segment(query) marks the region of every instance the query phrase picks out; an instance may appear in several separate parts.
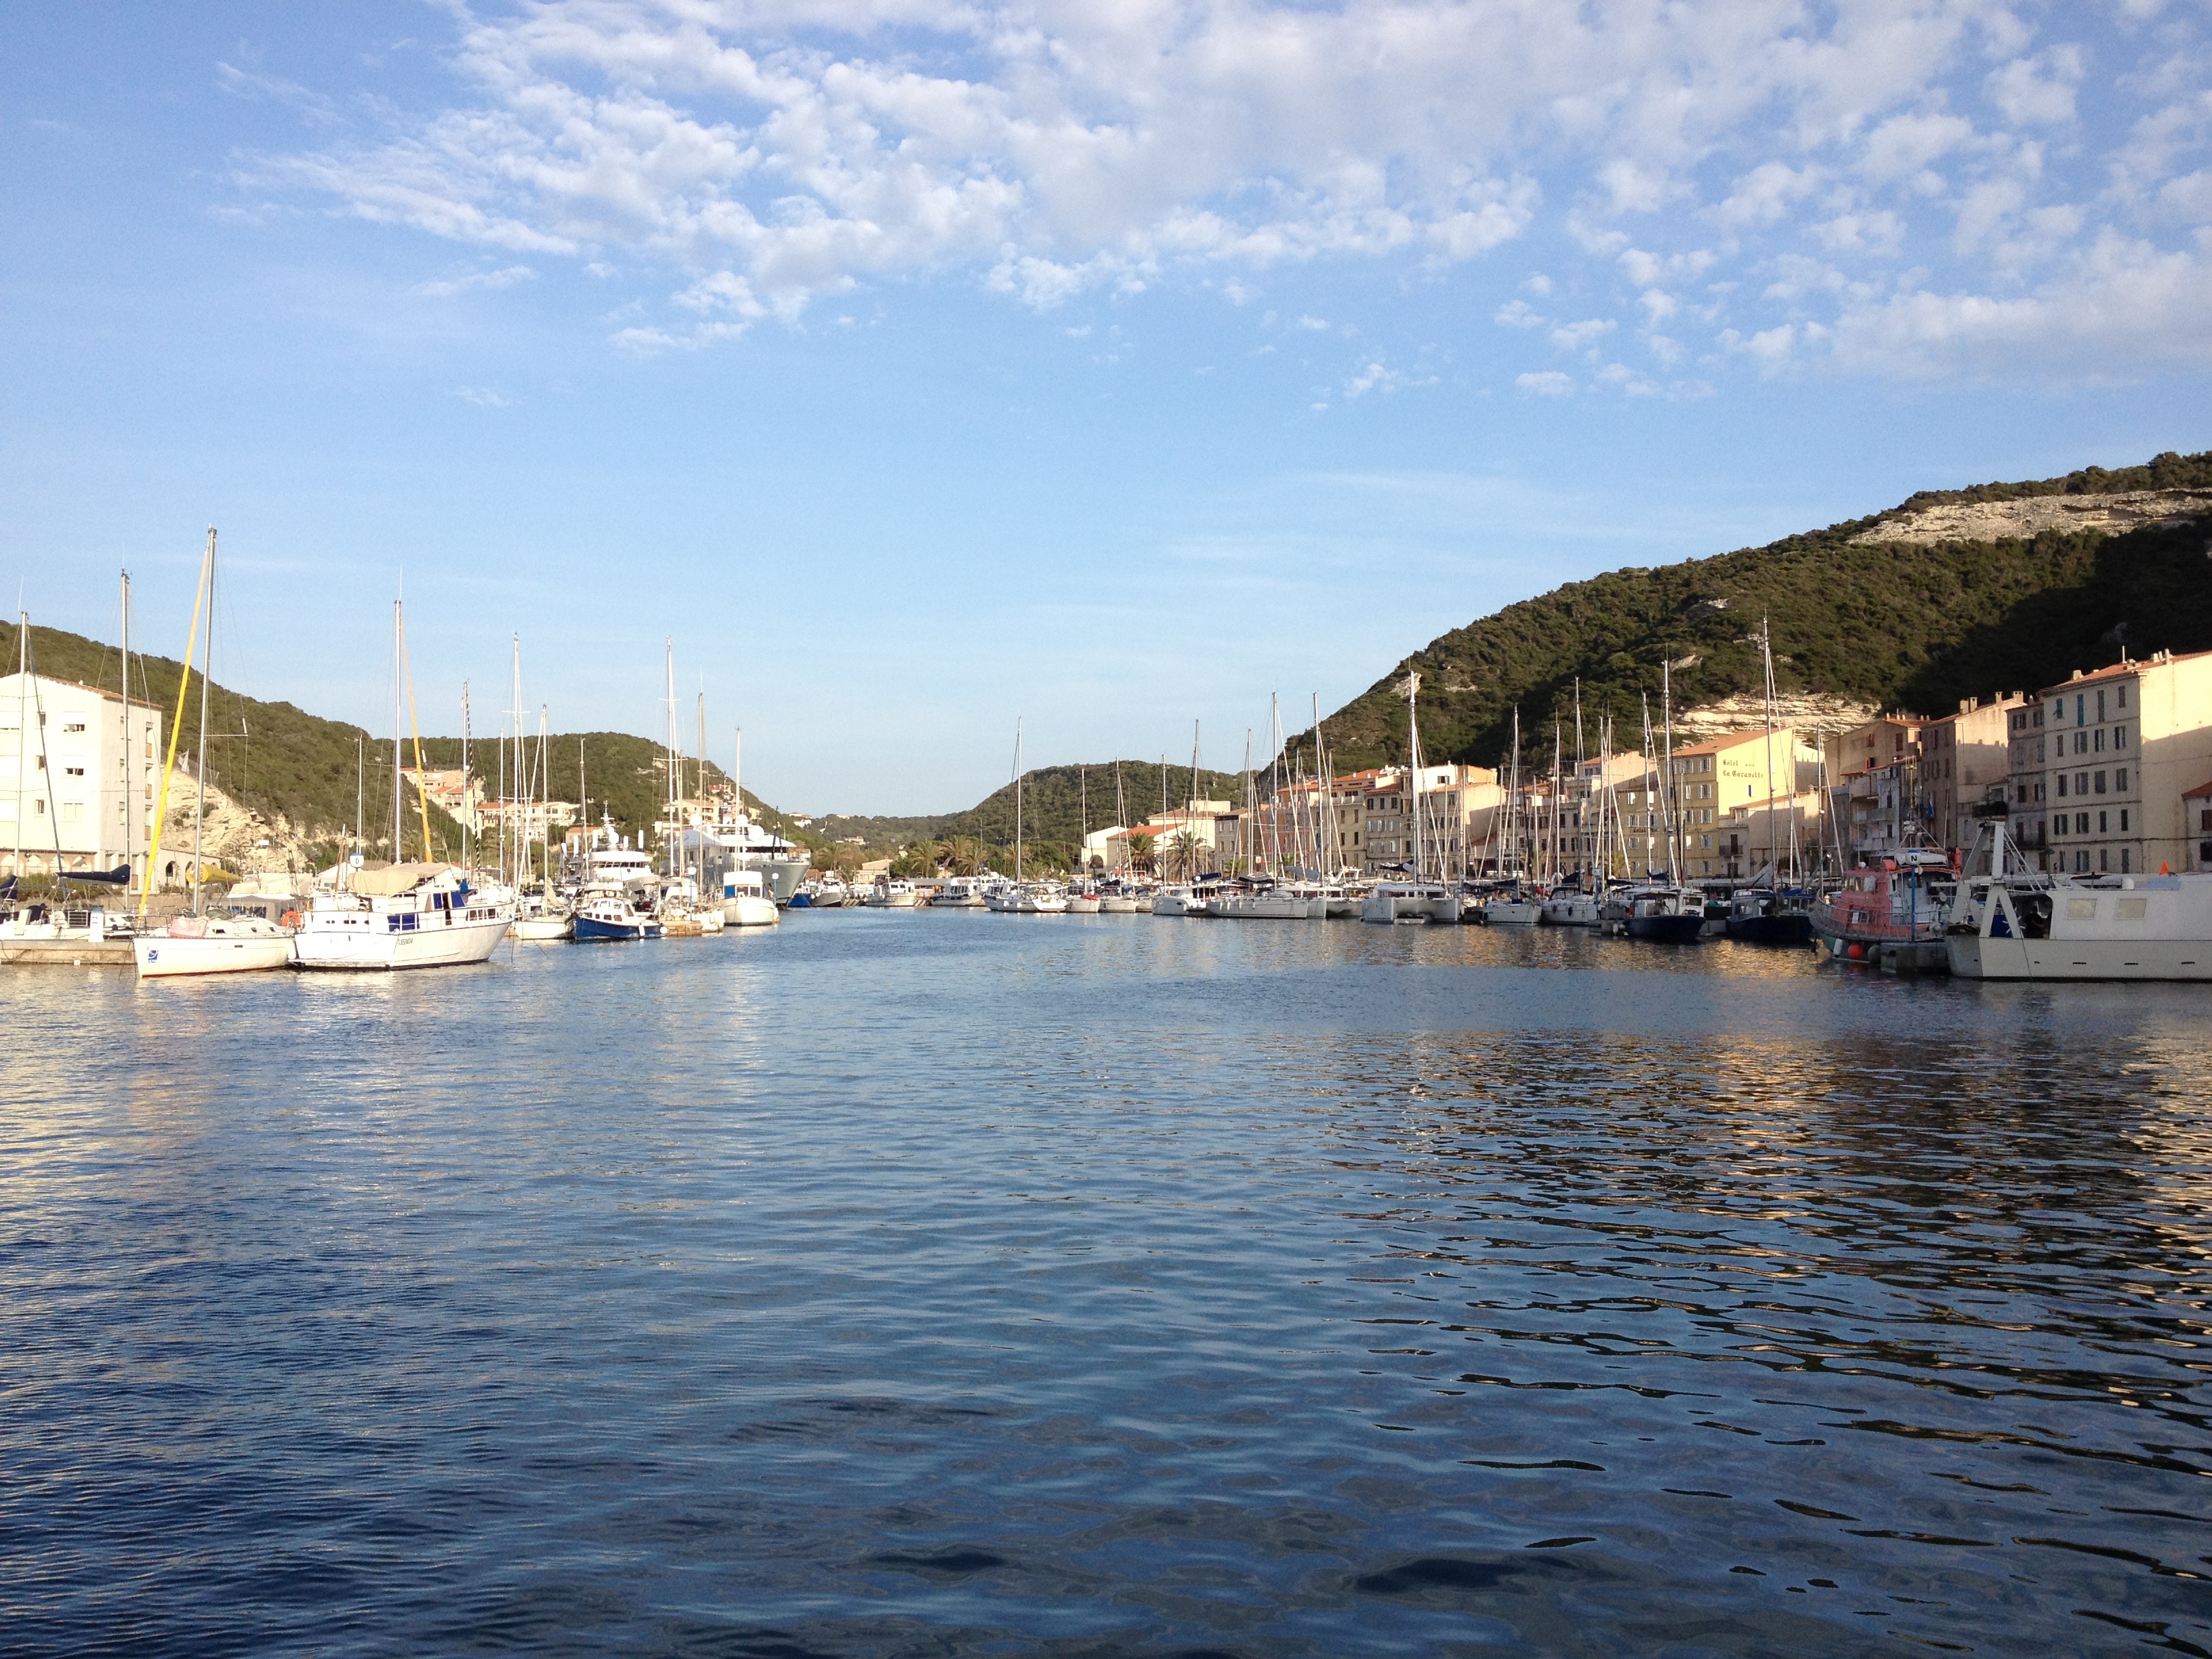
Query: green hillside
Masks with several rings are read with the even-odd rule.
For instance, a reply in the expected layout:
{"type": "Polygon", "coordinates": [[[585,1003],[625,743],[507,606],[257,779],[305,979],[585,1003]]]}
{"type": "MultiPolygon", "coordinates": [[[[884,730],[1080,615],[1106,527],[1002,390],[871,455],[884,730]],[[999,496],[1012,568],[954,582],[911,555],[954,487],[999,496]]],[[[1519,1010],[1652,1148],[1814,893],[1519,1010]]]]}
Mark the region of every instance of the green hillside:
{"type": "MultiPolygon", "coordinates": [[[[209,781],[265,817],[282,817],[310,837],[331,842],[356,819],[358,799],[372,833],[392,820],[392,740],[368,735],[361,726],[310,715],[289,703],[253,700],[213,680],[209,681],[209,781]]],[[[554,799],[579,800],[579,738],[594,823],[605,807],[622,830],[632,833],[653,823],[665,793],[664,763],[658,743],[624,732],[556,733],[550,741],[550,792],[554,799]]],[[[33,669],[42,675],[113,689],[119,684],[118,647],[73,633],[33,625],[29,645],[33,669]]],[[[182,669],[178,660],[133,653],[131,694],[172,710],[182,669]]],[[[491,793],[498,781],[497,744],[479,738],[471,744],[470,768],[491,793]]],[[[460,738],[426,736],[421,740],[424,763],[434,769],[459,764],[460,738]]],[[[432,835],[444,853],[459,850],[459,828],[433,808],[432,835]]],[[[747,792],[765,823],[797,841],[810,839],[747,792]]],[[[198,694],[195,689],[179,751],[190,750],[197,733],[198,694]]],[[[420,833],[411,791],[406,804],[410,838],[420,833]]],[[[708,781],[726,783],[726,773],[708,763],[708,781]]],[[[696,787],[696,763],[686,763],[686,787],[696,787]]],[[[412,740],[404,745],[403,761],[413,765],[412,740]]]]}
{"type": "Polygon", "coordinates": [[[1531,745],[1557,711],[1569,712],[1578,678],[1586,727],[1609,711],[1626,747],[1640,741],[1639,695],[1650,695],[1656,719],[1662,665],[1672,661],[1675,707],[1695,707],[1762,686],[1757,635],[1762,614],[1771,622],[1778,687],[1930,713],[1948,712],[1963,697],[2031,689],[2129,653],[2212,649],[2212,562],[2207,560],[2205,520],[2112,536],[2093,531],[1991,542],[1851,544],[1853,538],[1900,514],[1945,502],[2212,486],[2212,452],[2110,471],[2094,468],[2052,479],[1920,493],[1890,511],[1719,556],[1654,568],[1626,568],[1512,605],[1431,641],[1324,722],[1333,761],[1342,769],[1404,758],[1406,706],[1392,690],[1410,669],[1420,672],[1423,750],[1430,757],[1489,765],[1504,758],[1516,703],[1531,745]]]}
{"type": "MultiPolygon", "coordinates": [[[[1115,823],[1115,761],[1099,763],[1041,768],[1024,775],[1022,814],[1024,840],[1047,851],[1058,847],[1071,860],[1085,824],[1094,831],[1115,823]]],[[[993,848],[1012,848],[1016,828],[1015,789],[1011,781],[973,807],[959,812],[920,817],[860,817],[834,815],[819,821],[816,830],[833,840],[860,836],[872,853],[955,838],[975,838],[993,848]]],[[[1161,809],[1163,767],[1158,762],[1118,762],[1127,822],[1141,823],[1161,809]]],[[[1200,783],[1206,799],[1242,800],[1242,781],[1237,774],[1200,769],[1200,783]]],[[[1170,807],[1181,805],[1191,794],[1190,768],[1170,763],[1165,767],[1165,799],[1170,807]]]]}

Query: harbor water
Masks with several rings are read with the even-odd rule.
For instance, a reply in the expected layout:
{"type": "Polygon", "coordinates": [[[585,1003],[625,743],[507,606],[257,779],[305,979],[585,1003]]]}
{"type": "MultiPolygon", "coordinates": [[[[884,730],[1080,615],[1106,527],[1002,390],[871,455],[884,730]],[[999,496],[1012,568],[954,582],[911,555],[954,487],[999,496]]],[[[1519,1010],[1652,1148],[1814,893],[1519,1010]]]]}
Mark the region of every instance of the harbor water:
{"type": "Polygon", "coordinates": [[[2212,1066],[2203,988],[1906,982],[1725,943],[1668,950],[1552,931],[836,911],[761,932],[635,946],[508,946],[480,969],[145,983],[106,969],[10,971],[0,1199],[0,1647],[64,1654],[1288,1655],[2212,1652],[2212,1066]]]}

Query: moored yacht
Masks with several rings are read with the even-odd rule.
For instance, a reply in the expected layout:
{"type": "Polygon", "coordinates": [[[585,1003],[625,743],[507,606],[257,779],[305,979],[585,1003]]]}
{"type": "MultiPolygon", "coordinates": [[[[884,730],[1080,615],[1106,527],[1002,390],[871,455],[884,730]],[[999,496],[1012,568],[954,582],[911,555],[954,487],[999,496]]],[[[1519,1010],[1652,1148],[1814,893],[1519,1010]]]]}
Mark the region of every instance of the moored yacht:
{"type": "Polygon", "coordinates": [[[629,942],[659,939],[664,935],[663,924],[651,914],[639,911],[619,892],[604,890],[588,895],[574,915],[574,938],[579,942],[629,942]]]}
{"type": "Polygon", "coordinates": [[[763,872],[756,868],[730,868],[724,872],[720,908],[727,925],[738,927],[775,926],[780,922],[780,914],[763,872]]]}
{"type": "Polygon", "coordinates": [[[1457,920],[1457,902],[1443,884],[1416,881],[1385,881],[1376,883],[1362,905],[1362,921],[1383,925],[1457,920]]]}
{"type": "Polygon", "coordinates": [[[987,908],[982,880],[977,878],[954,877],[946,879],[927,900],[927,908],[979,909],[987,908]]]}
{"type": "Polygon", "coordinates": [[[507,934],[514,915],[512,898],[501,889],[474,889],[459,867],[441,862],[349,868],[343,890],[316,892],[293,941],[294,963],[301,969],[380,970],[462,964],[485,961],[507,934]]]}
{"type": "Polygon", "coordinates": [[[2002,824],[1988,823],[1964,866],[1967,871],[1947,916],[1944,945],[1950,971],[1961,977],[2016,980],[2212,980],[2212,873],[2109,874],[2087,878],[2029,872],[2002,824]]]}
{"type": "Polygon", "coordinates": [[[1631,898],[1625,929],[1629,938],[1648,942],[1691,944],[1701,941],[1706,921],[1704,895],[1699,890],[1676,886],[1647,886],[1631,898]]]}
{"type": "Polygon", "coordinates": [[[283,967],[294,958],[295,929],[257,916],[188,915],[173,917],[161,932],[137,934],[131,941],[138,974],[142,978],[260,971],[283,967]]]}

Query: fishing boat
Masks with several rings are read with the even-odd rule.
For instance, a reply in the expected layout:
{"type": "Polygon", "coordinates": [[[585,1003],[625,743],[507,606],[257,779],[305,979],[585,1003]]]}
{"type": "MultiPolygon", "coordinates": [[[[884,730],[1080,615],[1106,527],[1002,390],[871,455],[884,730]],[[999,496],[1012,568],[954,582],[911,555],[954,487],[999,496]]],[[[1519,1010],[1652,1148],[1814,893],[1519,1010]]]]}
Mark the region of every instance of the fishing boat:
{"type": "Polygon", "coordinates": [[[610,891],[590,895],[574,915],[574,936],[577,942],[629,942],[660,939],[664,933],[662,922],[649,914],[638,911],[624,896],[610,891]]]}
{"type": "Polygon", "coordinates": [[[781,918],[764,873],[757,868],[737,867],[724,871],[720,902],[721,913],[727,926],[738,927],[776,926],[781,918]]]}
{"type": "Polygon", "coordinates": [[[1948,969],[1943,913],[1955,890],[1947,856],[1932,849],[1907,848],[1875,864],[1848,872],[1837,891],[1825,902],[1808,906],[1808,914],[1814,933],[1833,957],[1845,962],[1917,969],[1948,969]]]}
{"type": "Polygon", "coordinates": [[[1949,969],[1955,975],[1978,979],[2202,981],[2212,978],[2212,873],[2101,876],[2084,878],[2030,871],[2002,824],[1985,823],[1946,919],[1944,941],[1949,969]]]}
{"type": "Polygon", "coordinates": [[[1637,892],[1630,900],[1625,930],[1631,939],[1668,944],[1695,944],[1704,939],[1706,921],[1705,898],[1701,890],[1677,886],[1649,886],[1637,892]]]}

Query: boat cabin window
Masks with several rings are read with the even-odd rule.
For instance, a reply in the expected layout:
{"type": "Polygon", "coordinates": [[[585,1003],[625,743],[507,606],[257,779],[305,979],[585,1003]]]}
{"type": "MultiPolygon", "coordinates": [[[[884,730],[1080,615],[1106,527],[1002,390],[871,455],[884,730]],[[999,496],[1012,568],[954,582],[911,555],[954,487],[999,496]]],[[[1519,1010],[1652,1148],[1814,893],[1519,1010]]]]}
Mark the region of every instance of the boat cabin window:
{"type": "Polygon", "coordinates": [[[2072,897],[2068,900],[2067,913],[2069,920],[2094,920],[2097,911],[2097,901],[2093,897],[2072,897]]]}

